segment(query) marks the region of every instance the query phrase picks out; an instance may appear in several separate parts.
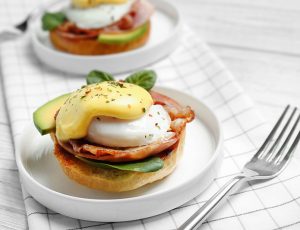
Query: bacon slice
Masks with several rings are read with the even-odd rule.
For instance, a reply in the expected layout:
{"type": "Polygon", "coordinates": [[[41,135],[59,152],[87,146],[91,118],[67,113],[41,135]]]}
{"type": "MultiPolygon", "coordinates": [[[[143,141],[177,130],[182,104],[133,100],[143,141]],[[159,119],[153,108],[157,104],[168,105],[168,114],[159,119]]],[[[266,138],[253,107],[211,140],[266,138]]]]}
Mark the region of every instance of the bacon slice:
{"type": "Polygon", "coordinates": [[[146,1],[137,0],[132,6],[131,10],[118,21],[104,28],[94,29],[85,29],[77,27],[75,23],[68,21],[65,22],[57,28],[56,27],[56,31],[62,37],[74,40],[83,39],[92,39],[96,38],[99,34],[104,32],[117,33],[121,33],[125,31],[132,30],[142,25],[148,21],[154,11],[154,7],[150,3],[146,1]]]}
{"type": "Polygon", "coordinates": [[[60,143],[61,146],[69,152],[73,153],[75,155],[80,156],[86,158],[99,160],[103,161],[118,162],[133,161],[143,159],[147,157],[155,155],[169,148],[175,144],[178,140],[178,136],[173,136],[173,137],[149,144],[150,145],[129,148],[117,149],[112,148],[103,146],[95,145],[84,143],[84,140],[72,140],[66,143],[60,143]]]}
{"type": "Polygon", "coordinates": [[[170,126],[172,130],[178,134],[179,135],[185,127],[188,122],[188,120],[182,118],[178,118],[172,121],[170,126]]]}
{"type": "Polygon", "coordinates": [[[140,1],[142,0],[137,0],[137,1],[134,5],[133,3],[132,11],[128,14],[130,14],[132,18],[134,23],[132,25],[133,27],[131,28],[136,28],[142,25],[147,21],[148,21],[154,12],[154,6],[147,1],[146,0],[140,1]]]}
{"type": "Polygon", "coordinates": [[[174,120],[178,118],[182,118],[186,120],[188,122],[192,121],[194,119],[195,115],[193,111],[190,106],[183,107],[177,102],[171,98],[159,93],[152,91],[150,93],[154,101],[154,104],[159,104],[163,106],[164,108],[169,114],[171,118],[171,120],[174,120]]]}
{"type": "Polygon", "coordinates": [[[70,140],[67,142],[59,142],[60,145],[69,152],[81,157],[104,161],[117,162],[122,162],[138,160],[143,159],[147,157],[155,155],[162,152],[175,146],[180,137],[182,131],[185,127],[187,123],[193,120],[195,115],[194,114],[190,107],[184,107],[180,106],[177,102],[170,98],[166,96],[156,92],[151,91],[150,93],[154,101],[154,104],[158,104],[163,105],[167,112],[168,111],[172,121],[170,126],[171,130],[170,134],[167,139],[162,140],[143,146],[134,147],[126,148],[115,148],[92,144],[91,144],[84,139],[76,140],[70,140]]]}

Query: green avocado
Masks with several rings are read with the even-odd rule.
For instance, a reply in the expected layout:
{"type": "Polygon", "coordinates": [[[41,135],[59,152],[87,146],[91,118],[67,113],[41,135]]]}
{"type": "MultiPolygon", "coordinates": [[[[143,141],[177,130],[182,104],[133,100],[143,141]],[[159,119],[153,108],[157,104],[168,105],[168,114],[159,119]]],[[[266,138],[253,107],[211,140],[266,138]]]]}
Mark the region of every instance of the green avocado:
{"type": "Polygon", "coordinates": [[[98,40],[100,43],[109,44],[124,44],[130,42],[139,38],[145,34],[143,33],[146,33],[148,29],[148,23],[146,23],[141,26],[135,29],[128,32],[118,33],[102,33],[98,36],[98,40]]]}
{"type": "Polygon", "coordinates": [[[70,94],[65,94],[63,95],[55,98],[38,108],[33,114],[33,120],[35,125],[39,132],[43,135],[47,134],[52,131],[55,130],[55,116],[57,112],[60,108],[65,102],[68,98],[70,94]]]}

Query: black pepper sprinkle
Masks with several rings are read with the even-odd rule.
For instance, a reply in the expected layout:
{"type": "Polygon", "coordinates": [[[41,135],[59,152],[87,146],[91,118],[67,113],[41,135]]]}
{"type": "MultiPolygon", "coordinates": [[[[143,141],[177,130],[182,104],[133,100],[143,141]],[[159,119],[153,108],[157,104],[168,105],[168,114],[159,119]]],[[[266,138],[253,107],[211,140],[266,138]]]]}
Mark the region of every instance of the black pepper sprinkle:
{"type": "Polygon", "coordinates": [[[109,82],[111,86],[123,88],[126,88],[123,83],[115,81],[110,81],[112,82],[109,82]]]}
{"type": "Polygon", "coordinates": [[[142,110],[144,114],[146,111],[146,110],[143,106],[142,110]]]}
{"type": "Polygon", "coordinates": [[[128,96],[132,96],[132,94],[128,94],[128,96]]]}

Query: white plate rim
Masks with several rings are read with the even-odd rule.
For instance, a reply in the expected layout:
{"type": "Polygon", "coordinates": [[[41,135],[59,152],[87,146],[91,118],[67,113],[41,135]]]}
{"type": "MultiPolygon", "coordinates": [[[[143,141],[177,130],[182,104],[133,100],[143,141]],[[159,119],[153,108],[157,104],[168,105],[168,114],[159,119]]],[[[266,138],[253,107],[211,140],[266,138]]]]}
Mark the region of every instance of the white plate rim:
{"type": "MultiPolygon", "coordinates": [[[[59,196],[59,197],[79,202],[96,203],[122,203],[143,200],[147,199],[151,199],[156,196],[160,195],[162,196],[171,191],[168,190],[164,190],[161,192],[155,192],[150,194],[142,195],[136,197],[109,199],[97,199],[85,198],[77,197],[61,193],[51,189],[35,180],[28,172],[25,168],[22,161],[21,156],[21,150],[20,150],[22,135],[20,135],[16,145],[16,160],[18,168],[20,172],[21,176],[26,176],[26,179],[28,179],[34,184],[41,189],[45,190],[53,195],[59,196]]],[[[215,120],[217,125],[219,135],[216,141],[216,146],[213,155],[199,173],[200,175],[208,169],[216,160],[222,153],[221,149],[223,142],[223,133],[220,122],[218,118],[212,110],[204,103],[198,99],[186,93],[171,88],[165,87],[156,87],[157,90],[167,90],[182,94],[189,97],[193,98],[196,100],[209,111],[215,120]]],[[[182,186],[184,186],[190,182],[190,180],[186,180],[184,183],[179,186],[172,188],[172,190],[175,190],[182,186]]]]}

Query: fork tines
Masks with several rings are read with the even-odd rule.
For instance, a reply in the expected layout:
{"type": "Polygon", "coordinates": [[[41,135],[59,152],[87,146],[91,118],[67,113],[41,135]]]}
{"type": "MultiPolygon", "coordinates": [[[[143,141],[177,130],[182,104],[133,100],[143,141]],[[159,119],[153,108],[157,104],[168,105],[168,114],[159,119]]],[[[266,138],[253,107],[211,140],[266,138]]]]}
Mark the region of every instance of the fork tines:
{"type": "Polygon", "coordinates": [[[291,105],[288,105],[283,112],[273,128],[268,136],[256,154],[254,155],[253,160],[263,159],[263,160],[277,164],[284,164],[288,160],[295,149],[300,139],[300,133],[298,125],[300,118],[300,116],[298,108],[291,109],[291,105]]]}

